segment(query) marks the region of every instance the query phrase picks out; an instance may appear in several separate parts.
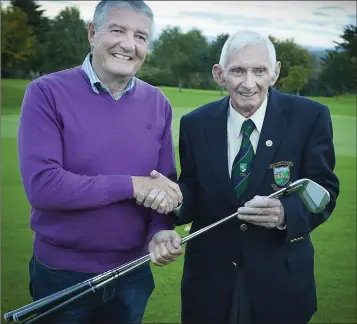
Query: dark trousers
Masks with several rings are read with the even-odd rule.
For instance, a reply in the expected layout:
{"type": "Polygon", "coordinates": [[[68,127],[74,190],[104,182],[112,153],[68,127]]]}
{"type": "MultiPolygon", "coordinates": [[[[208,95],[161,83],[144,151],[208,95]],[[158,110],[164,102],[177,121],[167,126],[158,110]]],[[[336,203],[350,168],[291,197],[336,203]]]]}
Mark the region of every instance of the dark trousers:
{"type": "MultiPolygon", "coordinates": [[[[66,324],[88,324],[92,323],[111,324],[140,324],[142,320],[148,300],[154,289],[154,281],[150,266],[146,264],[118,278],[111,283],[93,293],[89,293],[83,297],[44,317],[37,323],[66,324]]],[[[95,276],[94,274],[75,272],[55,269],[43,264],[35,256],[30,261],[29,265],[30,277],[30,293],[34,301],[81,282],[89,279],[95,276]]]]}
{"type": "Polygon", "coordinates": [[[244,278],[243,268],[239,267],[237,273],[236,280],[234,283],[234,290],[232,298],[232,302],[230,311],[229,315],[228,324],[307,324],[308,322],[298,320],[294,321],[288,320],[270,320],[266,318],[260,319],[254,318],[254,313],[251,301],[248,296],[244,278]]]}
{"type": "Polygon", "coordinates": [[[232,303],[228,323],[231,324],[253,324],[251,303],[247,294],[244,277],[243,270],[240,266],[238,268],[236,280],[234,283],[234,292],[232,298],[232,303]]]}

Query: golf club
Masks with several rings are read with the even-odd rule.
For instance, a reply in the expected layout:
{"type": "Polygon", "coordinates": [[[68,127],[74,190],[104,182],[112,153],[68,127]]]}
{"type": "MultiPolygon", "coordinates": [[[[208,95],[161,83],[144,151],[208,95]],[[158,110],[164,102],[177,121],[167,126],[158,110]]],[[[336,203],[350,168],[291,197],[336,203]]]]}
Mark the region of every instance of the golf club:
{"type": "MultiPolygon", "coordinates": [[[[150,261],[150,253],[142,257],[99,275],[93,278],[46,297],[10,312],[4,315],[6,322],[27,323],[32,323],[49,314],[55,311],[91,292],[95,292],[117,278],[150,261]]],[[[299,195],[303,203],[311,213],[319,213],[324,209],[330,200],[330,196],[328,191],[314,181],[307,179],[300,179],[292,183],[268,196],[268,198],[278,198],[284,195],[290,195],[295,193],[299,195]]],[[[238,212],[232,214],[212,224],[182,238],[181,245],[193,238],[237,216],[238,212]]]]}
{"type": "Polygon", "coordinates": [[[92,278],[60,291],[43,298],[10,312],[6,313],[4,317],[7,322],[18,322],[17,316],[22,314],[22,311],[29,312],[30,315],[32,309],[38,311],[44,309],[53,304],[55,304],[80,292],[89,287],[92,287],[95,283],[99,282],[104,279],[108,278],[115,272],[119,272],[123,271],[133,265],[145,259],[146,261],[146,255],[136,260],[128,262],[114,269],[112,269],[92,278]]]}

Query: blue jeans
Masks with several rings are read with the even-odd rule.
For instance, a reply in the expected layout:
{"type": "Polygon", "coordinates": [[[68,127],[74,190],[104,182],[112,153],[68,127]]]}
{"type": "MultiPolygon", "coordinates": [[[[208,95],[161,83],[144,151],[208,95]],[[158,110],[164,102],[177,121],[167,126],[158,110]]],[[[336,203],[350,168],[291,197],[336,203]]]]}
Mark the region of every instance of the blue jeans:
{"type": "MultiPolygon", "coordinates": [[[[94,293],[91,292],[79,299],[50,314],[43,317],[43,320],[37,323],[66,324],[87,324],[91,323],[112,324],[139,324],[142,320],[148,300],[153,291],[155,286],[153,276],[149,265],[145,264],[108,284],[94,293]]],[[[92,274],[75,272],[52,268],[40,262],[36,257],[32,257],[29,264],[30,278],[30,293],[34,301],[81,282],[96,276],[92,274]]]]}

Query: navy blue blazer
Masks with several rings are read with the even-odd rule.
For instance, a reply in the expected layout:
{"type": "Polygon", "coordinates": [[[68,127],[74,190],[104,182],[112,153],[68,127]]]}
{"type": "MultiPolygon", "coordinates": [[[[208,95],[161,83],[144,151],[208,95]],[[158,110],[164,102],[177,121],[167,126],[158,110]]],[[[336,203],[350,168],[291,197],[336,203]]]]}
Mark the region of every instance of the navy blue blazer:
{"type": "Polygon", "coordinates": [[[180,123],[179,149],[181,166],[179,182],[183,195],[183,210],[180,219],[176,219],[176,225],[182,225],[192,222],[191,233],[234,213],[245,202],[257,195],[266,196],[292,182],[302,178],[308,178],[320,184],[329,191],[331,199],[326,209],[319,214],[310,214],[297,195],[282,197],[281,201],[285,211],[287,226],[286,230],[267,229],[243,222],[235,218],[189,241],[186,246],[181,292],[182,304],[182,323],[226,324],[238,266],[243,271],[248,294],[252,304],[255,323],[307,323],[317,309],[316,292],[314,278],[314,249],[310,237],[310,232],[328,219],[334,209],[339,192],[339,181],[334,173],[335,161],[332,124],[328,107],[303,97],[285,95],[270,87],[267,109],[248,188],[244,197],[237,198],[232,191],[228,169],[227,146],[227,117],[229,97],[203,105],[182,117],[180,123]],[[265,143],[270,140],[271,146],[265,143]]]}

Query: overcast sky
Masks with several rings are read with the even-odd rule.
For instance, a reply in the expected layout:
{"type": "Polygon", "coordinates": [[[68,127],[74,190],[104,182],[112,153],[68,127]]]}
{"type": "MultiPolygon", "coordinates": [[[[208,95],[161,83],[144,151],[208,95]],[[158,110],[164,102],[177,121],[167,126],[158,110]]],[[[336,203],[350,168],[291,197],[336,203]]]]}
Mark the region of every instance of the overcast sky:
{"type": "MultiPolygon", "coordinates": [[[[156,21],[156,36],[167,26],[179,26],[184,32],[194,27],[200,29],[205,36],[215,36],[221,33],[226,33],[230,34],[239,29],[249,29],[261,32],[266,35],[271,35],[279,39],[294,38],[297,43],[306,46],[332,48],[336,45],[332,41],[340,41],[340,36],[345,25],[350,24],[356,25],[356,1],[221,1],[145,1],[151,7],[154,13],[156,21]]],[[[59,11],[67,6],[75,6],[80,10],[82,18],[87,21],[91,20],[97,1],[36,1],[46,10],[45,14],[50,17],[55,16],[59,11]]]]}

